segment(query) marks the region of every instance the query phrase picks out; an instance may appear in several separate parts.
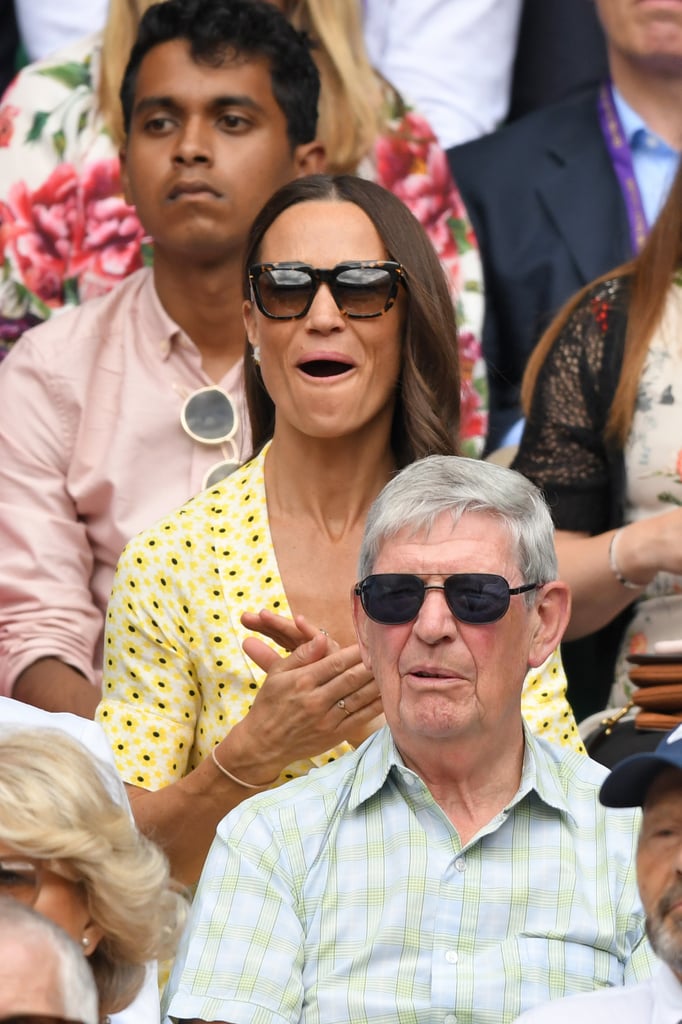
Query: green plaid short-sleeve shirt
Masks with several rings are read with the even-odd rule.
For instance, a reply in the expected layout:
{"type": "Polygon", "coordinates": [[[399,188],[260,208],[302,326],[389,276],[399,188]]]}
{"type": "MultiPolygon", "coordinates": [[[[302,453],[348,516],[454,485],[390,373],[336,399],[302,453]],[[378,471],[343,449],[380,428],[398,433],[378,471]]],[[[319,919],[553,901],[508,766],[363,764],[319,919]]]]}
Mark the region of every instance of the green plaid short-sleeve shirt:
{"type": "Polygon", "coordinates": [[[208,858],[166,997],[171,1019],[266,1024],[504,1024],[543,1000],[648,977],[654,960],[646,939],[633,865],[640,812],[606,809],[598,801],[598,788],[607,771],[589,759],[527,735],[521,787],[509,805],[465,845],[420,778],[403,764],[386,727],[353,753],[275,791],[246,800],[223,820],[208,858]]]}

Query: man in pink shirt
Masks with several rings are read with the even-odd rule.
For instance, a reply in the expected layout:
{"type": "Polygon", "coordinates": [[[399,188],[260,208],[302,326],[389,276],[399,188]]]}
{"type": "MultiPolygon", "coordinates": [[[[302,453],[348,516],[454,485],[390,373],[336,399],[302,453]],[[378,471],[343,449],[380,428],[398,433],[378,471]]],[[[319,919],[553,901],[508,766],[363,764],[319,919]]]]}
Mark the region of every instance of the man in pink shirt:
{"type": "Polygon", "coordinates": [[[319,78],[305,41],[272,5],[251,0],[165,0],[144,15],[121,89],[127,138],[121,157],[124,186],[154,244],[154,267],[137,272],[111,292],[26,333],[0,367],[0,692],[43,708],[92,716],[99,698],[103,619],[116,563],[126,540],[198,491],[215,464],[239,462],[249,454],[250,436],[243,390],[242,251],[252,219],[272,192],[294,177],[322,169],[323,153],[315,140],[319,78]],[[213,415],[206,398],[213,398],[229,421],[218,427],[218,443],[205,443],[213,415]],[[213,389],[182,411],[190,395],[215,385],[213,389]],[[198,403],[204,422],[197,425],[190,414],[198,403]]]}

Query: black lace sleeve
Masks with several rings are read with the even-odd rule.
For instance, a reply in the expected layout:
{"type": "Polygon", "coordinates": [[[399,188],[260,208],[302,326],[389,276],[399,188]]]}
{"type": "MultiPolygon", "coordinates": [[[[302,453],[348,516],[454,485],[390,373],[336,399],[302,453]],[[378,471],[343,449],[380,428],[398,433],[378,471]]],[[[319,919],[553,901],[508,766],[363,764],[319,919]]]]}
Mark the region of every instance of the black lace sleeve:
{"type": "Polygon", "coordinates": [[[538,377],[531,410],[513,467],[524,474],[541,488],[550,505],[556,528],[597,534],[609,527],[612,504],[612,454],[604,439],[604,428],[616,385],[622,356],[626,321],[626,286],[621,278],[597,285],[575,310],[548,355],[538,377]]]}

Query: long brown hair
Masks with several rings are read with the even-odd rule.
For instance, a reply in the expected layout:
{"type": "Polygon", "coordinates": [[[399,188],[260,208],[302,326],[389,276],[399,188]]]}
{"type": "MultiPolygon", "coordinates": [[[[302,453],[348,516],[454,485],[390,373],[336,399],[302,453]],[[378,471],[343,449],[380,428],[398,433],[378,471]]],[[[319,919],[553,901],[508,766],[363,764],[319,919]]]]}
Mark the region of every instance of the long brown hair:
{"type": "Polygon", "coordinates": [[[601,276],[582,289],[565,304],[543,335],[528,362],[522,385],[522,401],[525,413],[529,412],[539,372],[548,353],[587,294],[600,284],[615,277],[629,277],[628,315],[623,358],[618,383],[606,425],[606,437],[621,446],[625,444],[632,423],[641,372],[653,334],[660,323],[673,277],[682,264],[682,162],[674,179],[667,199],[639,255],[632,260],[601,276]]]}
{"type": "MultiPolygon", "coordinates": [[[[366,213],[376,229],[391,258],[402,264],[407,278],[407,307],[404,330],[402,367],[392,428],[392,447],[398,468],[429,454],[455,454],[458,446],[460,414],[460,386],[457,333],[452,302],[442,269],[432,245],[421,226],[404,204],[391,193],[372,182],[350,175],[317,175],[294,180],[276,192],[261,210],[252,227],[246,250],[243,285],[245,299],[251,299],[248,267],[258,262],[261,244],[268,229],[283,211],[296,204],[311,201],[343,201],[353,203],[366,213]]],[[[274,432],[275,407],[265,389],[259,369],[254,362],[247,341],[245,363],[246,391],[255,452],[259,451],[274,432]]]]}

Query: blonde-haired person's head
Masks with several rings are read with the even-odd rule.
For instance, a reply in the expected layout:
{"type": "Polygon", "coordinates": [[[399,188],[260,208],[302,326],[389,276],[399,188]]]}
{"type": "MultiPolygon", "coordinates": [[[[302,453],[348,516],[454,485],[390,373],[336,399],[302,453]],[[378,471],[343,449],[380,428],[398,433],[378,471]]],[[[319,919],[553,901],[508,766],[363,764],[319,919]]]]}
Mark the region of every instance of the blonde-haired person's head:
{"type": "Polygon", "coordinates": [[[360,0],[282,0],[278,4],[294,27],[307,33],[315,44],[313,56],[320,72],[321,84],[318,137],[326,149],[328,173],[353,173],[363,158],[369,153],[377,136],[385,122],[385,97],[389,88],[371,67],[364,41],[360,0]]]}
{"type": "Polygon", "coordinates": [[[98,100],[99,112],[104,124],[119,149],[124,140],[123,119],[119,96],[121,83],[130,52],[135,41],[140,19],[144,13],[156,0],[109,0],[108,13],[103,35],[100,78],[98,90],[98,100]]]}
{"type": "Polygon", "coordinates": [[[21,856],[49,863],[50,869],[83,887],[90,916],[103,935],[89,959],[96,981],[103,1015],[126,1008],[142,987],[147,961],[172,956],[185,916],[185,902],[170,882],[165,854],[136,828],[127,806],[119,801],[120,785],[106,767],[62,731],[47,729],[0,730],[0,843],[21,856]]]}

